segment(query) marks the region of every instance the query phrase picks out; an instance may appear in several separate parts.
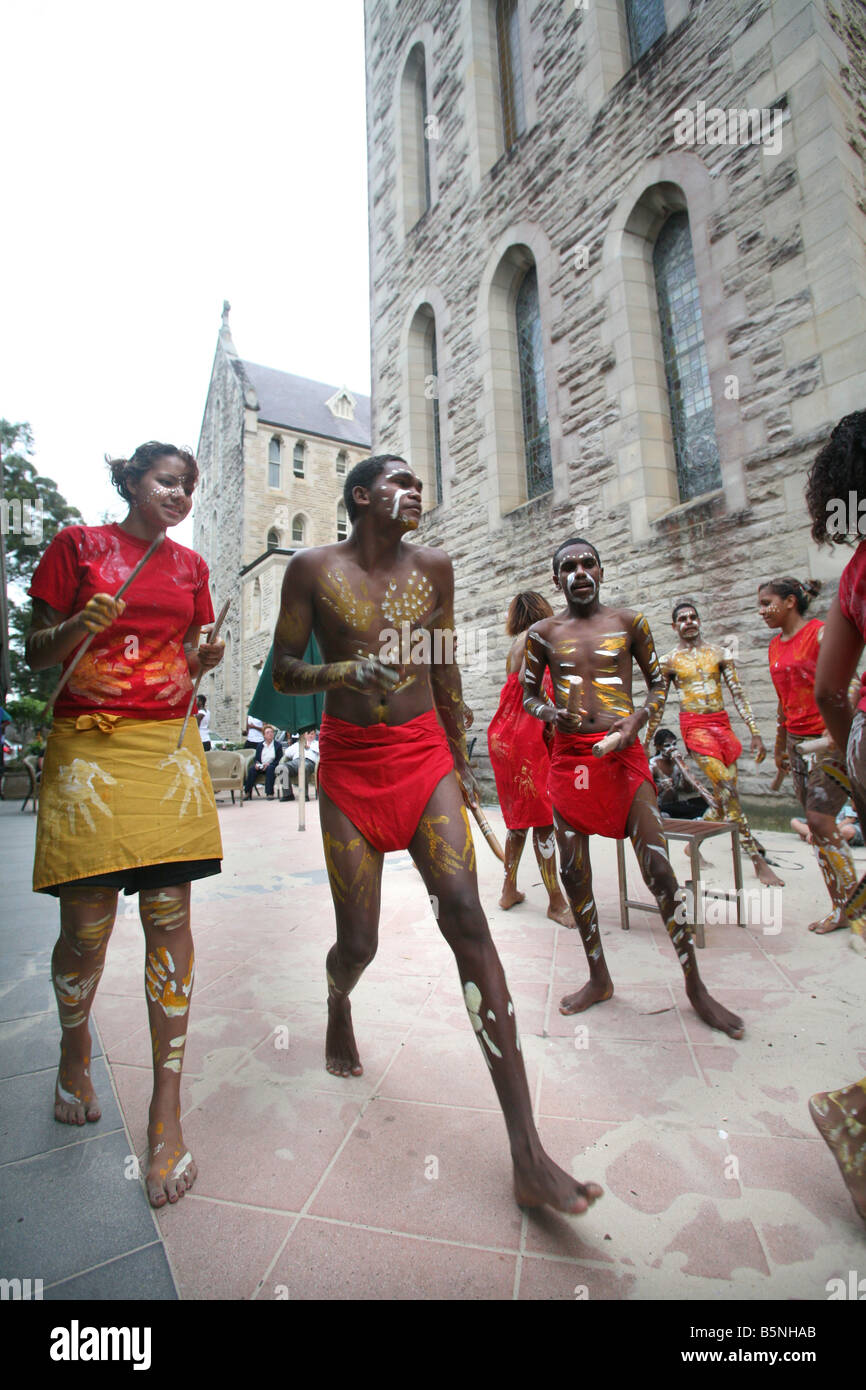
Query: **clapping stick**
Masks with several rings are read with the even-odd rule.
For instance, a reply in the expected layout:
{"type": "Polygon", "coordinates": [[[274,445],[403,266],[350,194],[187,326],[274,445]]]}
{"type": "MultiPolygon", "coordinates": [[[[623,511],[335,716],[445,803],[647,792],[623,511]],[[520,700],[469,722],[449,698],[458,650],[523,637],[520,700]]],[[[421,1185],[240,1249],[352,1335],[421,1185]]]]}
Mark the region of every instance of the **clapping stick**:
{"type": "Polygon", "coordinates": [[[622,740],[622,735],[620,731],[616,731],[607,735],[593,745],[592,750],[593,755],[597,757],[602,757],[616,750],[619,746],[622,740]]]}
{"type": "MultiPolygon", "coordinates": [[[[181,748],[202,677],[205,669],[200,669],[193,688],[177,745],[177,749],[181,748]]],[[[228,611],[230,601],[226,600],[210,633],[209,644],[213,644],[217,639],[219,631],[228,611]]]]}
{"type": "MultiPolygon", "coordinates": [[[[48,702],[42,718],[46,723],[50,718],[54,704],[78,664],[98,633],[90,632],[78,648],[72,660],[62,676],[48,702]]],[[[150,558],[160,546],[165,538],[164,532],[157,536],[121,586],[113,596],[114,601],[120,599],[150,558]]]]}

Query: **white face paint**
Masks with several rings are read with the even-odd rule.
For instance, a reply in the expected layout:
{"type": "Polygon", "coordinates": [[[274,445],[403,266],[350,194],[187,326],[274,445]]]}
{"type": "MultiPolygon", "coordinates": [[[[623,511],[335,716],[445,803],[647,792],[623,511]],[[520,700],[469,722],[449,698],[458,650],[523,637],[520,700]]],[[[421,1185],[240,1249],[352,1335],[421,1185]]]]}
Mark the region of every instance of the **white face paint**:
{"type": "Polygon", "coordinates": [[[590,603],[595,597],[598,590],[598,586],[595,580],[589,575],[584,573],[581,577],[581,583],[588,586],[586,591],[578,595],[575,591],[575,583],[578,577],[576,572],[570,575],[566,582],[566,586],[569,593],[577,602],[584,603],[590,603]]]}

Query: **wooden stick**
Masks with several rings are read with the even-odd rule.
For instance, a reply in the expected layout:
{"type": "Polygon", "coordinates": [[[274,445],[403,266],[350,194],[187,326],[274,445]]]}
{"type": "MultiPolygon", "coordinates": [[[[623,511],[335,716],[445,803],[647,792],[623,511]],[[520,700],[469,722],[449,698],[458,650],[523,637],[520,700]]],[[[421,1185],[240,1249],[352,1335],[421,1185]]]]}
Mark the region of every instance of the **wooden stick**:
{"type": "Polygon", "coordinates": [[[597,757],[602,757],[616,750],[619,746],[622,740],[622,736],[621,732],[617,731],[606,736],[593,746],[592,751],[593,755],[597,757]]]}
{"type": "Polygon", "coordinates": [[[497,838],[485,816],[480,806],[476,803],[469,803],[470,808],[484,836],[494,853],[501,862],[505,863],[505,856],[502,848],[497,838]]]}
{"type": "MultiPolygon", "coordinates": [[[[46,706],[42,719],[47,720],[50,716],[56,701],[82,657],[99,633],[90,632],[76,651],[74,657],[61,677],[46,706]]],[[[120,599],[150,558],[161,545],[165,538],[164,532],[157,536],[121,586],[113,596],[114,600],[120,599]]]]}
{"type": "MultiPolygon", "coordinates": [[[[201,680],[204,674],[204,670],[200,669],[193,688],[177,744],[178,751],[182,746],[185,734],[196,698],[201,680]]],[[[226,600],[210,633],[209,644],[215,642],[228,610],[230,601],[226,600]]]]}

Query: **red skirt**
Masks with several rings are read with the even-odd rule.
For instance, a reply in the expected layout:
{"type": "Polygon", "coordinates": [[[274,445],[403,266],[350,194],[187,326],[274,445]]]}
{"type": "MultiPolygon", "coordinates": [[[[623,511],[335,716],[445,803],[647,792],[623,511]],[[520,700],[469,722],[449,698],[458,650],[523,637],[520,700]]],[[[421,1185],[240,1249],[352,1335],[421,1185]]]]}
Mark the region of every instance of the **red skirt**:
{"type": "Polygon", "coordinates": [[[509,675],[502,690],[498,709],[488,727],[488,749],[496,783],[498,797],[507,829],[512,830],[552,825],[552,808],[547,792],[550,758],[543,736],[544,727],[541,721],[526,712],[523,707],[524,690],[515,671],[509,675]]]}
{"type": "Polygon", "coordinates": [[[715,758],[727,766],[735,763],[742,753],[742,744],[733,732],[728,715],[725,711],[705,713],[693,713],[681,711],[679,716],[682,735],[687,748],[694,753],[715,758]]]}
{"type": "Polygon", "coordinates": [[[382,852],[406,849],[414,836],[426,805],[437,785],[454,767],[453,756],[434,708],[401,725],[378,724],[359,726],[325,714],[320,729],[318,783],[331,801],[341,810],[374,848],[382,852]]]}
{"type": "Polygon", "coordinates": [[[592,755],[592,747],[610,732],[606,730],[591,734],[564,734],[557,730],[555,734],[548,786],[550,796],[556,812],[575,829],[584,833],[619,839],[626,838],[626,823],[637,789],[646,781],[655,790],[647,756],[639,740],[623,750],[617,750],[601,758],[592,755]]]}

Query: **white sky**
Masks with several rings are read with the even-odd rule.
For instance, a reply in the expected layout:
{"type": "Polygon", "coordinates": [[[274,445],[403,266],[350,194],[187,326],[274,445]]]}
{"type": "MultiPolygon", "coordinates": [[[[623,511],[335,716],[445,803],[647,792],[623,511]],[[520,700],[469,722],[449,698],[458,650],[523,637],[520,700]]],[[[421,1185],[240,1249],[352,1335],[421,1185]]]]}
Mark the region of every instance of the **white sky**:
{"type": "MultiPolygon", "coordinates": [[[[126,508],[106,480],[103,454],[126,455],[140,442],[155,438],[196,449],[224,297],[230,300],[232,336],[242,358],[369,393],[369,326],[363,0],[230,0],[82,0],[5,0],[0,15],[5,203],[0,291],[0,416],[33,426],[36,465],[94,525],[105,511],[119,518],[126,508]]],[[[190,545],[190,520],[172,534],[190,545]]]]}

